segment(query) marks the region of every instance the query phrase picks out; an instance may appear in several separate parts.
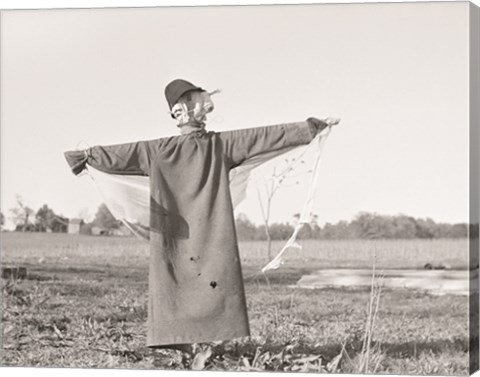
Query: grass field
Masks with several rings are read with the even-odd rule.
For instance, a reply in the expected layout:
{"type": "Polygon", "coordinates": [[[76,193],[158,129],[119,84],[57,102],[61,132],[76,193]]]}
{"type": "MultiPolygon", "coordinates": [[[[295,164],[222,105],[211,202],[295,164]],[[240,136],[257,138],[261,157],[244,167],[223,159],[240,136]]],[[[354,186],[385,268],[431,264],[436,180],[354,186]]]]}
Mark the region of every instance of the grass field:
{"type": "MultiPolygon", "coordinates": [[[[148,256],[148,245],[132,238],[73,236],[49,234],[28,234],[2,233],[1,238],[1,265],[26,266],[28,271],[27,279],[20,281],[2,281],[3,335],[2,365],[16,366],[131,368],[140,369],[163,368],[189,369],[191,360],[184,360],[179,352],[152,350],[145,347],[148,256]]],[[[358,372],[370,293],[368,289],[336,289],[306,290],[290,288],[302,275],[323,268],[370,268],[375,249],[378,268],[420,268],[426,263],[445,263],[454,268],[466,268],[468,261],[467,240],[445,240],[427,241],[414,240],[410,241],[303,241],[303,251],[292,250],[285,265],[276,271],[269,273],[269,285],[261,274],[256,274],[265,261],[265,244],[249,242],[240,244],[252,337],[214,345],[213,354],[206,362],[205,370],[270,370],[336,372],[358,372]]],[[[383,289],[373,331],[370,372],[455,375],[468,374],[468,297],[435,296],[413,291],[383,289]]],[[[282,243],[274,243],[277,249],[282,243]]]]}

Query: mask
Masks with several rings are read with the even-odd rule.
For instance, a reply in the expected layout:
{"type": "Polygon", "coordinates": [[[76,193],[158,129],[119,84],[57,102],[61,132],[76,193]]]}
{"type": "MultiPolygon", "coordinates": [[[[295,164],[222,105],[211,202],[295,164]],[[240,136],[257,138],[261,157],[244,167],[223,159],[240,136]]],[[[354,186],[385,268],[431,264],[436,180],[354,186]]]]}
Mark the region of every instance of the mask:
{"type": "Polygon", "coordinates": [[[206,119],[207,119],[206,114],[212,112],[214,108],[213,102],[209,93],[204,91],[192,91],[184,94],[172,108],[171,112],[179,123],[178,126],[180,127],[187,124],[198,124],[205,123],[206,119]]]}

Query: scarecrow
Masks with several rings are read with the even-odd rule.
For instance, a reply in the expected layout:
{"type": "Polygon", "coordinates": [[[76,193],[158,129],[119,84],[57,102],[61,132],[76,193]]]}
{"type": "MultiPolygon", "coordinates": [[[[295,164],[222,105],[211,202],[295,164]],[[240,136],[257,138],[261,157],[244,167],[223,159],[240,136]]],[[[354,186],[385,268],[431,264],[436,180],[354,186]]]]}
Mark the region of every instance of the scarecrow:
{"type": "Polygon", "coordinates": [[[177,121],[181,135],[152,140],[107,146],[95,146],[83,151],[69,151],[64,154],[74,174],[78,174],[84,170],[87,164],[102,172],[110,174],[148,176],[150,188],[150,216],[149,236],[150,248],[147,346],[188,349],[188,345],[244,337],[250,334],[229,182],[229,171],[253,157],[265,153],[307,144],[322,130],[339,122],[336,118],[319,119],[310,118],[302,122],[222,132],[207,131],[205,127],[206,117],[214,108],[210,93],[184,80],[177,79],[167,85],[165,93],[172,117],[177,121]]]}

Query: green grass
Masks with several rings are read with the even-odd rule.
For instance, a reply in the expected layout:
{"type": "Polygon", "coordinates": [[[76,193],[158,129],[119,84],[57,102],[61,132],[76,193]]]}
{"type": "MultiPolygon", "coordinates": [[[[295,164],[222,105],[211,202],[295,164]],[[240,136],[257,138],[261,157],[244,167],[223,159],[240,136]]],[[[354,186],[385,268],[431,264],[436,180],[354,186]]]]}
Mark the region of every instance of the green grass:
{"type": "MultiPolygon", "coordinates": [[[[12,234],[1,234],[1,265],[27,266],[28,272],[26,281],[2,281],[3,335],[2,365],[15,366],[124,368],[148,369],[159,368],[189,369],[190,360],[183,360],[180,352],[152,350],[145,347],[148,256],[148,245],[132,238],[116,238],[38,234],[12,234]]],[[[206,362],[206,370],[274,370],[354,373],[361,348],[369,298],[369,289],[339,289],[305,290],[288,288],[304,274],[319,268],[343,267],[370,267],[374,246],[377,250],[379,268],[395,267],[400,268],[420,267],[433,260],[465,268],[467,261],[466,240],[441,241],[318,242],[303,242],[304,250],[299,253],[293,250],[282,268],[269,274],[270,285],[257,273],[264,260],[264,245],[260,243],[242,243],[241,247],[252,337],[213,346],[213,356],[206,362]],[[343,348],[345,352],[336,367],[333,362],[343,348]]],[[[468,298],[455,296],[434,296],[412,291],[383,289],[372,339],[381,356],[377,373],[458,375],[468,373],[468,298]]]]}

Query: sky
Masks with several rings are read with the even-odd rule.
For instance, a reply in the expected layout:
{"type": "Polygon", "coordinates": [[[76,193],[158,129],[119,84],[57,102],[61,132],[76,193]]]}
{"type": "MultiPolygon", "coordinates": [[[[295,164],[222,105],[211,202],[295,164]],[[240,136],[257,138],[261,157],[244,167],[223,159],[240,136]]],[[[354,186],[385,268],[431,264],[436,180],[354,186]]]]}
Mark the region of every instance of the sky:
{"type": "MultiPolygon", "coordinates": [[[[73,176],[62,153],[86,145],[107,145],[176,135],[179,131],[170,117],[163,92],[166,84],[176,78],[184,78],[209,90],[221,88],[222,93],[213,97],[216,107],[207,128],[219,131],[300,121],[313,117],[341,117],[341,123],[333,129],[325,146],[315,209],[321,223],[352,219],[360,211],[428,217],[444,222],[468,222],[469,143],[468,102],[468,2],[447,3],[335,4],[328,5],[102,9],[7,11],[1,17],[1,142],[0,146],[1,210],[8,217],[18,194],[35,210],[45,204],[67,217],[76,217],[85,212],[93,215],[102,201],[90,178],[73,176]]],[[[290,221],[297,205],[290,194],[278,193],[273,221],[290,221]]],[[[261,221],[254,203],[241,209],[256,222],[261,221]]]]}

